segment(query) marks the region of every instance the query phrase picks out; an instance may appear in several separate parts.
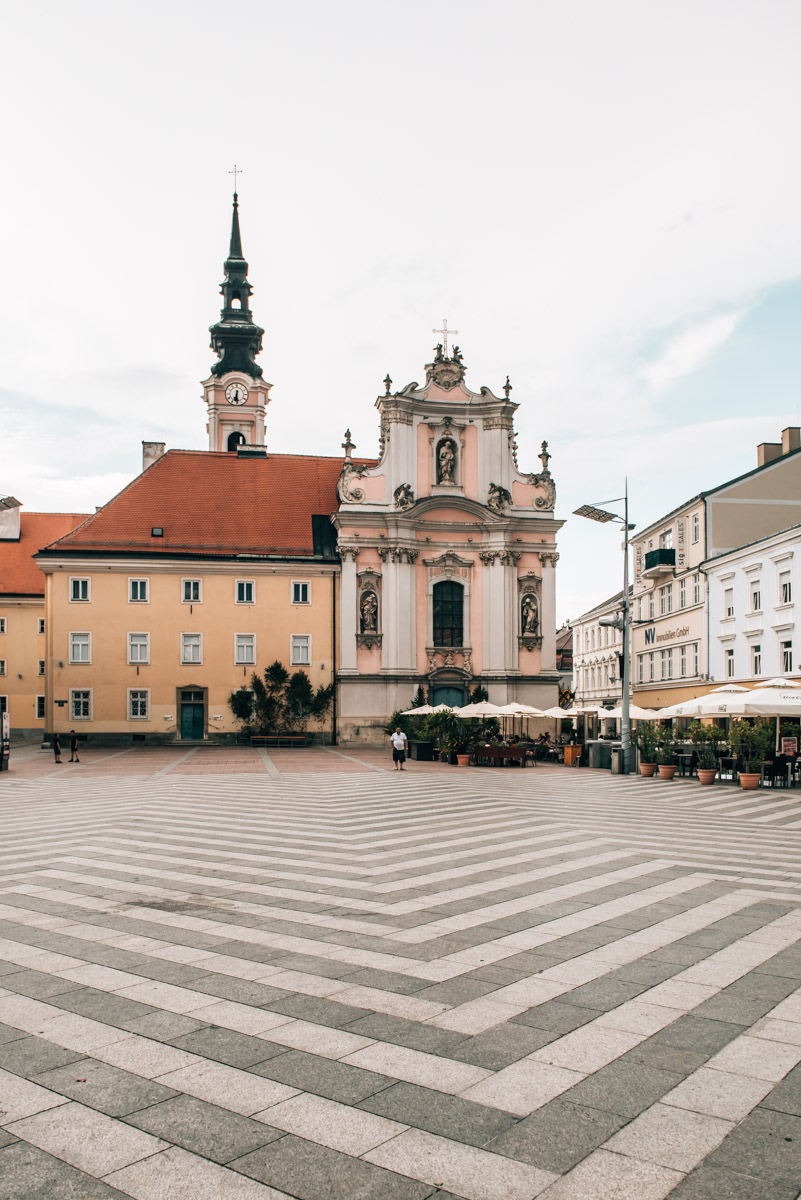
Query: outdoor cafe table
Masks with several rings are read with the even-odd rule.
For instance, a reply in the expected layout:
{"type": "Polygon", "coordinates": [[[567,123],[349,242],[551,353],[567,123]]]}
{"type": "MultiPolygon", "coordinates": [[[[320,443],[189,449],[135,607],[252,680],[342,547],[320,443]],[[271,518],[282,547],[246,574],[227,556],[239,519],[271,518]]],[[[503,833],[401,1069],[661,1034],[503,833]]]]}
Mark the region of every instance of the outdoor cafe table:
{"type": "Polygon", "coordinates": [[[687,774],[692,775],[692,764],[693,752],[676,752],[675,756],[678,761],[678,765],[681,776],[687,774]]]}
{"type": "Polygon", "coordinates": [[[502,766],[514,762],[519,762],[521,766],[525,767],[529,755],[527,750],[524,746],[516,745],[507,747],[490,745],[480,746],[474,748],[473,754],[475,765],[488,764],[494,766],[502,766]]]}

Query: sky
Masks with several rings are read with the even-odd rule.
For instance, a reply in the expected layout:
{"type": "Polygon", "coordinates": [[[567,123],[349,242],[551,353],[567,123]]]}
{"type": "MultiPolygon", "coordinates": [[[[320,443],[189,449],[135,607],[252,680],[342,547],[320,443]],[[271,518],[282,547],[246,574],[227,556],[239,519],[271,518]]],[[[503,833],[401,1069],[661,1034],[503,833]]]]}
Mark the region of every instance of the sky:
{"type": "Polygon", "coordinates": [[[570,516],[578,504],[613,501],[628,479],[632,521],[642,528],[684,500],[756,465],[756,444],[800,422],[801,158],[798,153],[800,4],[792,0],[405,0],[404,4],[182,0],[33,0],[25,6],[4,0],[3,141],[0,315],[0,494],[16,494],[28,511],[94,511],[140,470],[142,439],[188,449],[207,446],[200,385],[215,357],[208,347],[230,227],[231,167],[237,162],[243,246],[250,265],[253,316],[266,331],[260,363],[272,385],[266,439],[273,452],[339,454],[346,426],[365,457],[378,449],[375,399],[388,372],[398,388],[424,375],[443,316],[457,330],[472,389],[513,384],[521,470],[538,471],[540,442],[549,440],[559,516],[558,619],[574,618],[618,589],[623,578],[618,529],[570,516]]]}

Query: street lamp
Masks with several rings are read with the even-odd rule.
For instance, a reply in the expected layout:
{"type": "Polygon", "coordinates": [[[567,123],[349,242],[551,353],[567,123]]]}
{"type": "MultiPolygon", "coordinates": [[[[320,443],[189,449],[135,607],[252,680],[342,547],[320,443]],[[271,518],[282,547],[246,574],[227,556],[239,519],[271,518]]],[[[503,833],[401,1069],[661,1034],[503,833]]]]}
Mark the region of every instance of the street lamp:
{"type": "Polygon", "coordinates": [[[629,594],[629,531],[635,527],[628,521],[628,492],[626,479],[624,497],[612,500],[606,503],[624,502],[624,516],[620,516],[603,508],[587,504],[575,509],[574,514],[601,523],[616,521],[622,523],[624,532],[623,549],[624,558],[623,593],[620,613],[599,617],[599,625],[610,626],[621,630],[623,637],[623,657],[621,719],[621,739],[622,773],[628,773],[631,763],[631,730],[630,707],[631,668],[630,659],[630,630],[631,624],[629,594]]]}

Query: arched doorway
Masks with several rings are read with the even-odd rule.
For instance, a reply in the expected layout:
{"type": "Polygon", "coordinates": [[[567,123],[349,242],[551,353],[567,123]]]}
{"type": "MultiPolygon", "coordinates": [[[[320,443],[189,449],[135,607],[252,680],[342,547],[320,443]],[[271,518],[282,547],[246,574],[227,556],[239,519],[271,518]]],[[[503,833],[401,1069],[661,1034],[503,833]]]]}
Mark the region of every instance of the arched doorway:
{"type": "Polygon", "coordinates": [[[239,445],[245,445],[245,436],[239,431],[235,431],[228,436],[227,443],[227,451],[236,451],[239,445]]]}
{"type": "Polygon", "coordinates": [[[432,704],[435,706],[441,704],[446,704],[452,707],[462,707],[465,703],[465,693],[463,688],[452,685],[443,685],[432,688],[432,704]]]}

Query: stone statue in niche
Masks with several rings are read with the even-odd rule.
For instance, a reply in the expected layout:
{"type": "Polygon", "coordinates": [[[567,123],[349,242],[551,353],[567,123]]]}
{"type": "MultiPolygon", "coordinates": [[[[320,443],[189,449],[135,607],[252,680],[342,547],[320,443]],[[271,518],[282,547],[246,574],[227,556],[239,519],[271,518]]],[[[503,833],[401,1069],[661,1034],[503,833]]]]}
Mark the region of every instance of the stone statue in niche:
{"type": "Polygon", "coordinates": [[[536,597],[532,593],[528,593],[523,596],[521,607],[521,631],[523,636],[534,636],[538,634],[538,614],[536,597]]]}
{"type": "Polygon", "coordinates": [[[455,483],[456,446],[452,439],[446,438],[441,441],[437,449],[437,483],[455,483]]]}
{"type": "Polygon", "coordinates": [[[378,604],[375,592],[368,590],[363,593],[360,602],[360,617],[361,633],[377,633],[378,604]]]}

